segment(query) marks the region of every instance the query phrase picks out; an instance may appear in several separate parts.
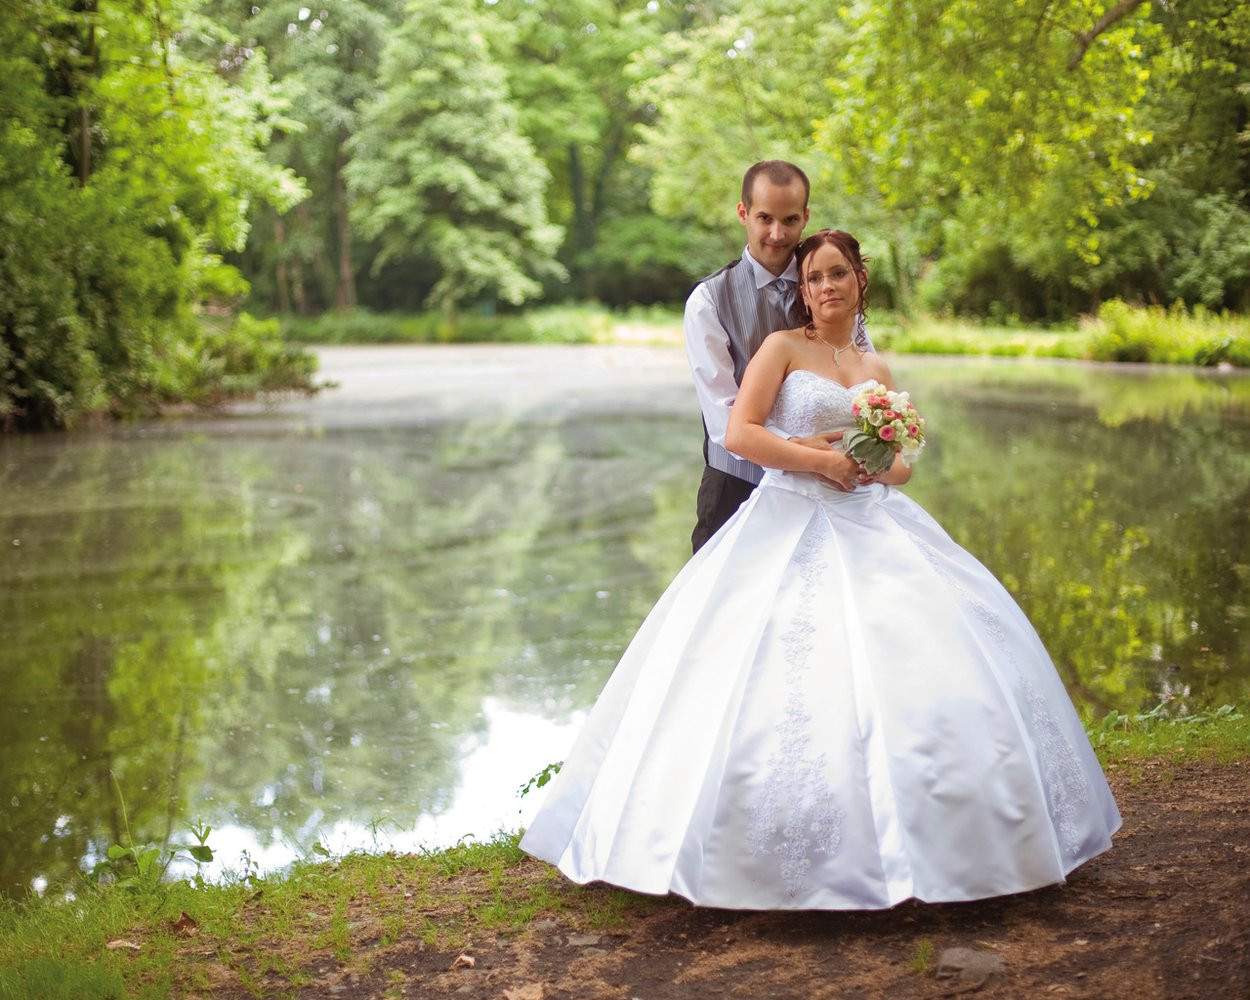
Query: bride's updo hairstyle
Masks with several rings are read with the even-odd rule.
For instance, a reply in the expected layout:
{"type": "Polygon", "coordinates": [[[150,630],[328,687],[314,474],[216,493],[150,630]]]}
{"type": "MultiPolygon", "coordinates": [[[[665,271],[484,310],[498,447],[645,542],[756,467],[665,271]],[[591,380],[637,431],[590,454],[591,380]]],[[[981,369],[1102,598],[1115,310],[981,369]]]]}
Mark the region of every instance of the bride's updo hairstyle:
{"type": "MultiPolygon", "coordinates": [[[[862,254],[858,240],[847,232],[825,228],[806,237],[796,246],[796,264],[801,287],[804,280],[806,259],[822,246],[831,245],[841,252],[859,278],[860,295],[857,310],[858,315],[854,337],[858,347],[866,349],[869,343],[866,332],[866,299],[868,288],[866,268],[867,259],[862,254]]],[[[809,339],[815,339],[815,330],[810,309],[800,296],[800,308],[806,319],[806,331],[809,339]]]]}

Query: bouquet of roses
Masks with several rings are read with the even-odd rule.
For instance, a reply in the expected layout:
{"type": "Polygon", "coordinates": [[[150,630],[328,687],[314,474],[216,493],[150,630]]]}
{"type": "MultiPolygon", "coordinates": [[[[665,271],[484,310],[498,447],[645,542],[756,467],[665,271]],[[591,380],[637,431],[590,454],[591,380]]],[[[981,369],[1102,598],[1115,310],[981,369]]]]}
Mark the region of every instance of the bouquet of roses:
{"type": "Polygon", "coordinates": [[[852,401],[852,411],[857,427],[843,436],[844,452],[862,464],[869,475],[878,475],[890,467],[896,454],[901,454],[903,462],[909,466],[918,457],[924,446],[924,419],[918,414],[907,393],[889,390],[882,384],[873,381],[860,391],[852,401]]]}

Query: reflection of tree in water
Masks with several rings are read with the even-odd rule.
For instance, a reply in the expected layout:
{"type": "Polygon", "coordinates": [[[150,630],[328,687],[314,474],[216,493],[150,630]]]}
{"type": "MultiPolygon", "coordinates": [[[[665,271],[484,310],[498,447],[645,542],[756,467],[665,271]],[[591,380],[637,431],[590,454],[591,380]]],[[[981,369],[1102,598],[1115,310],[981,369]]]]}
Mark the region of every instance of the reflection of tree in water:
{"type": "Polygon", "coordinates": [[[4,680],[12,695],[1,708],[4,758],[0,765],[6,843],[2,875],[6,892],[22,891],[36,874],[61,875],[123,836],[120,808],[110,774],[115,774],[126,796],[132,830],[138,838],[167,837],[186,800],[187,739],[198,729],[200,708],[215,682],[201,652],[203,623],[219,613],[230,564],[241,562],[246,542],[238,530],[217,534],[210,548],[203,544],[222,519],[221,503],[200,484],[197,449],[153,448],[141,442],[97,441],[69,447],[59,440],[44,440],[34,461],[9,464],[2,489],[11,514],[5,521],[5,538],[19,540],[6,561],[0,596],[4,680]]]}
{"type": "Polygon", "coordinates": [[[644,488],[656,471],[653,421],[580,424],[522,419],[334,436],[317,444],[315,477],[293,450],[273,472],[274,481],[300,481],[326,511],[335,512],[310,528],[309,555],[289,572],[277,573],[228,618],[226,643],[230,660],[269,665],[240,691],[279,703],[262,725],[240,705],[229,706],[211,729],[236,738],[238,749],[219,755],[206,787],[246,789],[253,797],[217,804],[242,823],[308,845],[317,829],[342,817],[403,828],[446,807],[456,787],[458,757],[487,737],[481,699],[494,691],[521,708],[554,715],[592,700],[628,636],[622,616],[636,624],[660,590],[653,570],[634,559],[627,537],[649,528],[654,516],[644,488]],[[277,649],[258,656],[254,643],[284,636],[277,649]],[[226,720],[245,719],[246,732],[226,720]]]}
{"type": "Polygon", "coordinates": [[[910,490],[956,538],[990,567],[1012,590],[1037,628],[1076,699],[1097,708],[1143,709],[1188,687],[1190,708],[1244,699],[1246,687],[1243,629],[1250,577],[1245,570],[1248,505],[1228,499],[1250,489],[1250,380],[1184,374],[1118,373],[1073,366],[981,366],[975,392],[968,392],[965,369],[939,367],[916,373],[917,394],[932,422],[934,455],[927,455],[910,490]]]}
{"type": "Polygon", "coordinates": [[[553,716],[586,707],[593,700],[633,632],[687,554],[688,518],[700,461],[697,448],[684,439],[687,420],[678,431],[658,418],[620,413],[528,430],[535,438],[534,453],[550,456],[540,469],[522,462],[517,490],[529,492],[530,500],[518,500],[503,543],[510,555],[499,562],[495,587],[510,597],[488,621],[490,644],[509,657],[495,684],[517,706],[553,716]],[[672,502],[674,490],[680,495],[680,507],[672,502]]]}
{"type": "Polygon", "coordinates": [[[341,819],[405,824],[445,804],[455,779],[455,734],[474,730],[483,682],[479,672],[467,671],[436,639],[446,619],[462,609],[447,600],[456,589],[431,568],[423,540],[441,535],[441,506],[428,498],[439,477],[421,475],[426,447],[413,455],[415,431],[337,436],[277,456],[270,482],[298,486],[313,503],[300,528],[306,552],[242,601],[228,623],[225,645],[230,660],[247,664],[249,678],[218,716],[227,747],[207,773],[206,792],[218,797],[217,807],[235,822],[255,829],[262,842],[281,837],[308,847],[320,829],[341,819]]]}

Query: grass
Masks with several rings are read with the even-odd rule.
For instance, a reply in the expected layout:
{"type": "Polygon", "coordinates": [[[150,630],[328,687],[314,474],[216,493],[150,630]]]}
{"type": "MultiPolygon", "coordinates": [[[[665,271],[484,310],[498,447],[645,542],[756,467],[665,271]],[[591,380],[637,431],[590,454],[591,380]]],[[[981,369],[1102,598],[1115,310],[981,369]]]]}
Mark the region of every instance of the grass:
{"type": "MultiPolygon", "coordinates": [[[[499,834],[485,842],[465,842],[448,849],[408,855],[362,853],[298,864],[285,873],[264,878],[249,874],[198,887],[186,881],[127,890],[116,884],[77,884],[69,895],[0,903],[0,999],[208,996],[223,992],[291,998],[330,969],[363,975],[385,968],[390,950],[419,951],[437,965],[496,937],[541,933],[546,920],[556,920],[563,930],[618,931],[673,902],[598,885],[576,887],[552,868],[528,858],[519,848],[517,834],[499,834]]],[[[1226,762],[1250,758],[1250,718],[1230,707],[1184,716],[1168,716],[1163,705],[1152,712],[1133,715],[1112,712],[1086,725],[1102,763],[1133,775],[1138,768],[1157,781],[1171,765],[1200,760],[1226,762]]],[[[933,963],[932,941],[918,940],[909,965],[920,973],[933,963]]],[[[403,995],[404,972],[386,972],[387,995],[403,995]]]]}
{"type": "Polygon", "coordinates": [[[1131,766],[1144,761],[1165,759],[1172,764],[1201,760],[1228,763],[1250,756],[1250,717],[1227,705],[1211,710],[1185,715],[1168,715],[1161,704],[1149,713],[1126,715],[1113,710],[1100,720],[1086,724],[1090,740],[1103,765],[1114,763],[1131,766]]]}
{"type": "Polygon", "coordinates": [[[310,970],[321,961],[365,975],[386,950],[414,939],[422,950],[455,956],[486,936],[522,934],[539,917],[558,915],[573,926],[600,929],[624,927],[633,916],[657,904],[650,899],[603,886],[581,889],[520,851],[518,834],[501,834],[486,842],[465,843],[447,850],[408,855],[358,853],[331,860],[299,864],[287,873],[264,878],[249,876],[197,888],[184,881],[145,892],[124,891],[115,885],[80,884],[67,899],[37,898],[0,904],[0,998],[164,997],[242,990],[257,996],[292,996],[314,977],[310,970]]]}
{"type": "Polygon", "coordinates": [[[935,947],[932,940],[926,937],[918,941],[909,960],[909,964],[913,972],[920,974],[927,972],[933,965],[935,953],[935,947]]]}

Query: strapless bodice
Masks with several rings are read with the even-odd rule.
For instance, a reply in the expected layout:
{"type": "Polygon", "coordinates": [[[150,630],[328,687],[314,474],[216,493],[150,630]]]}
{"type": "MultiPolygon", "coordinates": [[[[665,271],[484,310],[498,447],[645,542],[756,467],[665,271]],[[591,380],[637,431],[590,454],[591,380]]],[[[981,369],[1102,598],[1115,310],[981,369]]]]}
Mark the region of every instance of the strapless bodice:
{"type": "Polygon", "coordinates": [[[777,395],[769,418],[770,422],[785,430],[789,436],[804,437],[819,433],[850,430],[854,425],[851,407],[855,396],[871,379],[849,387],[810,371],[797,368],[786,377],[777,395]]]}

